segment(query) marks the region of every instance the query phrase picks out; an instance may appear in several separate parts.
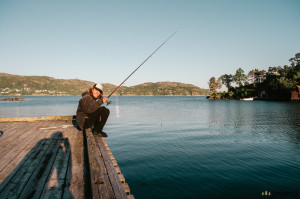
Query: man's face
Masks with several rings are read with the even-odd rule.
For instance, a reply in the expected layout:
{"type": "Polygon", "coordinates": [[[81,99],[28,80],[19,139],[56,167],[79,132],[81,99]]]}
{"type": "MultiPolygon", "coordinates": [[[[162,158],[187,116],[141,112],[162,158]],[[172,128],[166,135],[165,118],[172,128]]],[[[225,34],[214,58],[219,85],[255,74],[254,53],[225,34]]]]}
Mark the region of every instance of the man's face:
{"type": "Polygon", "coordinates": [[[94,88],[92,90],[93,97],[97,99],[100,95],[100,91],[94,88]]]}

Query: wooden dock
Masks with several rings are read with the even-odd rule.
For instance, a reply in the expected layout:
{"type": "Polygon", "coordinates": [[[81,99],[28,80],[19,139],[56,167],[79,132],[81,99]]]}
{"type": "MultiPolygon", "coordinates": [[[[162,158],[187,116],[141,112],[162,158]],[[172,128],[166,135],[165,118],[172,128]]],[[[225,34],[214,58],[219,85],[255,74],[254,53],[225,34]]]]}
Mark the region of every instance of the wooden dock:
{"type": "Polygon", "coordinates": [[[130,194],[130,190],[104,138],[92,134],[90,130],[82,131],[78,130],[76,122],[73,116],[56,116],[52,117],[8,118],[0,118],[0,198],[74,198],[101,198],[130,199],[135,198],[130,194]]]}

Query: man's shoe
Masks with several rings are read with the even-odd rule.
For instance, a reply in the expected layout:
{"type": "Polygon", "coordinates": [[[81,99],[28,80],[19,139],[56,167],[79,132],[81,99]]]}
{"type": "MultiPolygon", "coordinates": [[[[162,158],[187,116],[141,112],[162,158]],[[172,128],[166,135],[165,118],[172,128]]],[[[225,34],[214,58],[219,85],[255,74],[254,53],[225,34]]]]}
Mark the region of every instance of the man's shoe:
{"type": "Polygon", "coordinates": [[[103,137],[107,137],[107,134],[105,132],[101,131],[99,131],[93,130],[93,134],[96,135],[103,137]]]}

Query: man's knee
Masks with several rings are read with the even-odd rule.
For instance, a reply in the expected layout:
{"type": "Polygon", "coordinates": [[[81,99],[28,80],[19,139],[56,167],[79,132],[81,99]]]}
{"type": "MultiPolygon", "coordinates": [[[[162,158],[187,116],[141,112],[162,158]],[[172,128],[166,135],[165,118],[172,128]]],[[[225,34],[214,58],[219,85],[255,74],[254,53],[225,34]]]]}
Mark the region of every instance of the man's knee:
{"type": "Polygon", "coordinates": [[[101,112],[103,112],[107,114],[108,116],[110,114],[110,110],[107,108],[103,106],[99,108],[101,112]]]}

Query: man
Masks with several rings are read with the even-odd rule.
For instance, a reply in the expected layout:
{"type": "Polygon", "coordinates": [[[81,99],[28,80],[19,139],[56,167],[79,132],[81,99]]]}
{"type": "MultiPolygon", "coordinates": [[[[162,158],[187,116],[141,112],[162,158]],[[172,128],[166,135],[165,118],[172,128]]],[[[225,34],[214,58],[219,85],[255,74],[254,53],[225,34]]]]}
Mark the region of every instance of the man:
{"type": "Polygon", "coordinates": [[[110,113],[109,109],[101,105],[107,102],[109,98],[103,98],[103,86],[100,84],[96,84],[91,88],[90,88],[89,92],[85,92],[82,94],[82,98],[80,99],[76,114],[76,120],[80,128],[84,130],[85,129],[90,128],[94,126],[92,133],[103,137],[107,137],[107,133],[103,132],[103,128],[107,120],[110,113]]]}

